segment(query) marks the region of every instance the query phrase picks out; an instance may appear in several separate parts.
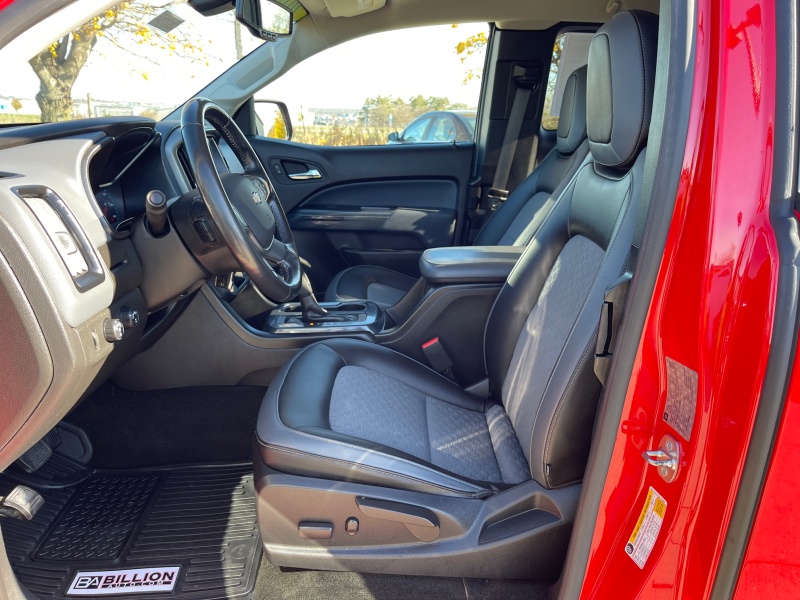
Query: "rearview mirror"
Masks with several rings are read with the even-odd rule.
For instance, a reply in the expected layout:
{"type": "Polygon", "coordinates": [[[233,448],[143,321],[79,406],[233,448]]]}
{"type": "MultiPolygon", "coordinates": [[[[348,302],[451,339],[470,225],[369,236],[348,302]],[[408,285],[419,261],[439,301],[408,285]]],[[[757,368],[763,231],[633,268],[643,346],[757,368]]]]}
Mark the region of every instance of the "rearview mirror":
{"type": "Polygon", "coordinates": [[[399,134],[396,130],[395,132],[391,132],[388,136],[388,141],[391,142],[395,142],[399,141],[399,134]]]}
{"type": "Polygon", "coordinates": [[[276,41],[278,37],[291,35],[293,23],[292,12],[280,4],[271,0],[236,0],[235,7],[235,18],[244,25],[256,37],[269,41],[276,41]]]}

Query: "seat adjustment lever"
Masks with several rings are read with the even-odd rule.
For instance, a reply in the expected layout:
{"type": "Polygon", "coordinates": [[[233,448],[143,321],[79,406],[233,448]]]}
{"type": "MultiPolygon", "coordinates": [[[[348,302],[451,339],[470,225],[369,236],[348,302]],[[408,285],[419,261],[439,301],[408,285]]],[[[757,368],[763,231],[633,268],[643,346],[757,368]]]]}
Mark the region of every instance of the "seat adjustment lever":
{"type": "Polygon", "coordinates": [[[439,535],[439,523],[435,514],[430,510],[417,506],[385,500],[363,497],[357,497],[356,502],[362,513],[366,516],[378,519],[403,523],[410,532],[421,541],[431,542],[437,539],[439,535]]]}

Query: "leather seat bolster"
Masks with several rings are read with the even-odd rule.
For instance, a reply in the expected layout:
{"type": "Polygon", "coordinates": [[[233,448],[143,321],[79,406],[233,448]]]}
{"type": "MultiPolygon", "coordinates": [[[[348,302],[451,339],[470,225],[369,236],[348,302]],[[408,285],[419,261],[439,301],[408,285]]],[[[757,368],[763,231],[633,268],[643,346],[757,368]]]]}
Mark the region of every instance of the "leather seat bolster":
{"type": "Polygon", "coordinates": [[[409,358],[386,348],[354,340],[340,339],[317,343],[301,351],[279,372],[268,391],[258,420],[257,433],[262,461],[270,467],[280,471],[417,490],[434,493],[474,497],[483,497],[500,489],[497,485],[473,481],[446,471],[420,459],[377,443],[331,431],[328,417],[331,392],[338,372],[345,366],[359,366],[374,370],[411,384],[421,392],[469,410],[485,412],[486,400],[466,393],[450,381],[409,358]]]}
{"type": "Polygon", "coordinates": [[[335,480],[436,494],[472,498],[483,498],[494,494],[498,490],[459,485],[459,481],[454,479],[443,480],[439,483],[427,473],[423,473],[421,478],[417,478],[410,474],[405,474],[405,469],[393,470],[390,464],[382,468],[363,463],[354,463],[329,453],[323,455],[311,454],[306,451],[267,443],[259,440],[261,448],[261,460],[270,467],[280,471],[310,477],[316,477],[327,480],[335,480]]]}
{"type": "MultiPolygon", "coordinates": [[[[340,369],[345,366],[344,359],[325,345],[312,345],[302,352],[297,354],[292,361],[292,367],[285,371],[283,382],[279,385],[280,397],[278,408],[281,421],[290,427],[296,428],[305,427],[330,427],[329,418],[330,399],[335,379],[340,369]],[[309,377],[308,373],[314,373],[315,377],[309,377]]],[[[276,386],[274,382],[270,389],[276,386]]]]}
{"type": "Polygon", "coordinates": [[[571,196],[575,185],[571,184],[540,228],[536,237],[519,260],[497,298],[491,312],[486,326],[484,344],[485,362],[493,398],[499,398],[515,346],[510,340],[516,340],[533,307],[537,302],[545,282],[562,249],[569,239],[568,225],[571,196]]]}

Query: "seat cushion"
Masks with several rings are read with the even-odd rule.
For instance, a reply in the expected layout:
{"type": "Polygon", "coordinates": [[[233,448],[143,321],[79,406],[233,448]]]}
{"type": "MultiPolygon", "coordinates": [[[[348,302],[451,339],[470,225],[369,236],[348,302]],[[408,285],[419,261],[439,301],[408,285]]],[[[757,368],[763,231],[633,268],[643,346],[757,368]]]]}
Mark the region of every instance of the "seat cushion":
{"type": "Polygon", "coordinates": [[[367,265],[359,265],[345,270],[336,275],[329,285],[325,295],[325,302],[336,302],[356,300],[369,300],[384,308],[390,307],[397,303],[413,286],[416,281],[413,277],[408,276],[383,267],[367,265]]]}
{"type": "Polygon", "coordinates": [[[376,345],[355,340],[340,339],[321,342],[304,349],[279,373],[269,390],[260,413],[257,432],[263,461],[275,470],[420,491],[480,497],[530,479],[530,471],[510,421],[502,407],[467,393],[445,378],[409,358],[376,345]]]}

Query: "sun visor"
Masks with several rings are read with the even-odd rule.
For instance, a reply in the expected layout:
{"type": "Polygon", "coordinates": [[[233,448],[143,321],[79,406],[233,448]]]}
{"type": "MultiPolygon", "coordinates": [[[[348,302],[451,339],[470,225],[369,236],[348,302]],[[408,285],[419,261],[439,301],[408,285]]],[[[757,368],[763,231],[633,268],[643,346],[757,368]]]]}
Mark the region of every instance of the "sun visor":
{"type": "Polygon", "coordinates": [[[359,15],[383,8],[387,0],[324,0],[329,13],[333,17],[350,17],[359,15]]]}

